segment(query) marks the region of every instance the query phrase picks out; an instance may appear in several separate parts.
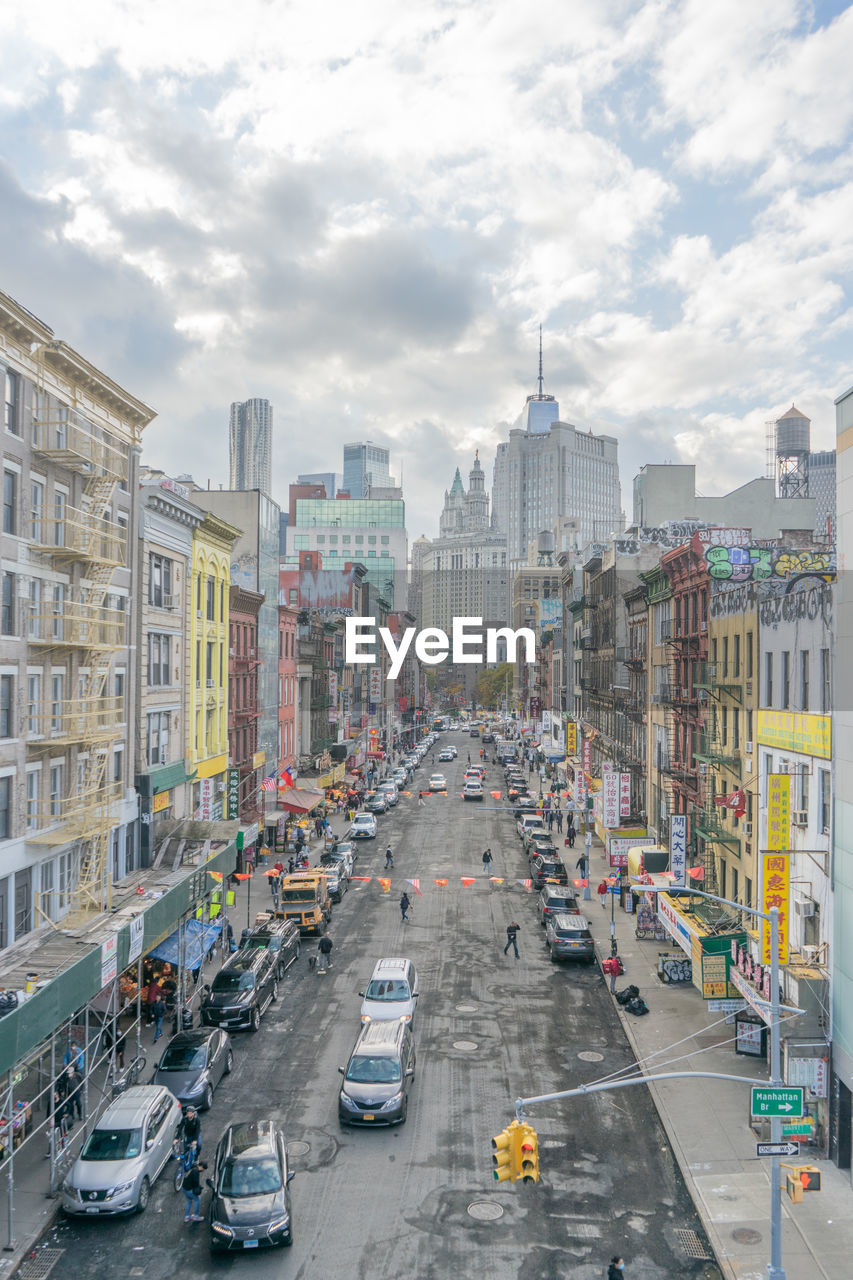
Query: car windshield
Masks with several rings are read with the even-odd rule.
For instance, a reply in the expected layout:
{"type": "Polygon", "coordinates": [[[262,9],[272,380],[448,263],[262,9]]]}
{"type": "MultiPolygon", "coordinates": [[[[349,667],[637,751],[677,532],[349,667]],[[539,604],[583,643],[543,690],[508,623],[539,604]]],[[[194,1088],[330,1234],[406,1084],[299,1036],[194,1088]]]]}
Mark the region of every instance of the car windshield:
{"type": "Polygon", "coordinates": [[[265,950],[268,949],[274,950],[279,948],[281,944],[281,938],[274,936],[261,934],[250,936],[247,940],[246,945],[253,948],[265,950]]]}
{"type": "Polygon", "coordinates": [[[280,1168],[276,1160],[271,1156],[254,1159],[240,1158],[227,1160],[223,1166],[218,1193],[224,1196],[237,1197],[246,1197],[273,1194],[281,1189],[282,1181],[280,1168]]]}
{"type": "Polygon", "coordinates": [[[386,980],[373,980],[369,983],[366,993],[366,999],[377,1001],[396,1001],[409,999],[409,993],[408,984],[403,980],[386,980]]]}
{"type": "Polygon", "coordinates": [[[252,988],[254,981],[253,974],[249,972],[229,971],[221,971],[214,979],[212,986],[213,992],[229,992],[248,989],[252,988]]]}
{"type": "Polygon", "coordinates": [[[351,1082],[368,1084],[375,1083],[394,1083],[401,1081],[401,1072],[400,1063],[392,1057],[376,1057],[364,1055],[354,1055],[350,1061],[345,1078],[351,1082]]]}
{"type": "Polygon", "coordinates": [[[81,1153],[81,1159],[88,1161],[112,1161],[132,1158],[139,1155],[142,1147],[142,1131],[138,1129],[96,1129],[91,1134],[81,1153]]]}
{"type": "Polygon", "coordinates": [[[163,1071],[181,1071],[200,1070],[205,1067],[207,1059],[207,1051],[205,1046],[187,1045],[175,1045],[167,1048],[159,1067],[163,1071]]]}

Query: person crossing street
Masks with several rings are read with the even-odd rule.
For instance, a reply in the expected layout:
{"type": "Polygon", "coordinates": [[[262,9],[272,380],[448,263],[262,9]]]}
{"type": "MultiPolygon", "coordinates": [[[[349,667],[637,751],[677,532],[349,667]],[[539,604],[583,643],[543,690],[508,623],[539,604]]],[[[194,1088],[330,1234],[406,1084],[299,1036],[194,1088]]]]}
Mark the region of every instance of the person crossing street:
{"type": "Polygon", "coordinates": [[[386,848],[385,861],[385,868],[386,870],[394,867],[394,859],[392,850],[390,845],[386,848]]]}
{"type": "Polygon", "coordinates": [[[482,856],[482,860],[484,871],[489,877],[492,873],[492,858],[491,849],[487,847],[482,856]]]}
{"type": "Polygon", "coordinates": [[[333,947],[333,942],[327,933],[320,938],[318,945],[318,955],[317,972],[324,974],[332,967],[331,954],[333,947]]]}
{"type": "Polygon", "coordinates": [[[408,894],[404,891],[401,896],[399,906],[400,904],[402,922],[409,922],[408,910],[411,904],[408,894]]]}
{"type": "Polygon", "coordinates": [[[513,921],[508,924],[506,929],[507,937],[507,942],[504,951],[504,955],[506,955],[511,945],[514,950],[515,958],[519,960],[519,953],[517,943],[517,935],[520,927],[517,922],[513,921]]]}

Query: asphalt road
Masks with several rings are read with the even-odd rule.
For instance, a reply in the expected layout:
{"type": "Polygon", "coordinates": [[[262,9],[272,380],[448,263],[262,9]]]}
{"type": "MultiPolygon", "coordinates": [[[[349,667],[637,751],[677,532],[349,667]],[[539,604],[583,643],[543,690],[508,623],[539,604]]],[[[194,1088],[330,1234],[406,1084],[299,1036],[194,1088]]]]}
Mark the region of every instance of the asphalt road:
{"type": "Polygon", "coordinates": [[[460,759],[444,766],[451,790],[418,808],[417,791],[431,771],[428,755],[408,798],[380,820],[377,841],[361,843],[357,873],[381,875],[386,843],[392,843],[397,861],[388,895],[376,883],[353,886],[333,915],[334,969],[323,977],[307,970],[310,942],[281,985],[280,1001],[269,1009],[258,1034],[234,1033],[236,1069],[220,1086],[202,1125],[207,1156],[228,1122],[271,1115],[281,1120],[293,1149],[293,1249],[210,1258],[206,1224],[183,1225],[184,1200],[162,1176],[146,1213],[123,1221],[57,1221],[40,1243],[65,1250],[53,1275],[85,1280],[222,1276],[226,1272],[307,1280],[444,1280],[449,1277],[602,1280],[613,1253],[624,1254],[626,1280],[705,1277],[708,1264],[688,1259],[674,1232],[681,1228],[703,1232],[645,1088],[542,1105],[528,1113],[540,1136],[540,1184],[497,1184],[492,1180],[490,1139],[512,1120],[514,1098],[574,1087],[618,1071],[633,1060],[598,967],[551,965],[535,913],[535,897],[517,885],[527,866],[510,812],[492,811],[499,770],[490,766],[484,805],[459,799],[469,739],[455,734],[460,759]],[[418,1067],[406,1124],[393,1130],[339,1130],[337,1118],[338,1071],[359,1032],[359,997],[376,958],[407,954],[418,965],[421,993],[415,1025],[418,1067]],[[506,923],[515,916],[521,924],[519,960],[503,955],[506,923]],[[482,870],[481,853],[490,844],[500,886],[490,884],[482,870]],[[398,902],[404,887],[414,902],[412,923],[402,924],[398,902]],[[404,882],[420,877],[422,897],[404,882]],[[476,876],[473,886],[463,887],[460,876],[476,876]]]}

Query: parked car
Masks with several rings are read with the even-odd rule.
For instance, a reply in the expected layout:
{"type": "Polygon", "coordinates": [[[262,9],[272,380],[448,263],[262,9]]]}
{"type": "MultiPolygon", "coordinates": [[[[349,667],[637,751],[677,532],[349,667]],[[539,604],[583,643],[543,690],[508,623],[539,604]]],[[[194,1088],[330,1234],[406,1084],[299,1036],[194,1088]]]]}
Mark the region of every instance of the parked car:
{"type": "Polygon", "coordinates": [[[531,800],[534,798],[529,796],[527,790],[527,784],[522,781],[513,781],[506,784],[507,798],[511,801],[519,802],[523,797],[531,800]]]}
{"type": "Polygon", "coordinates": [[[515,806],[513,811],[517,824],[522,817],[532,815],[536,817],[537,823],[542,823],[539,814],[535,812],[538,808],[538,800],[533,796],[529,794],[524,794],[519,796],[515,802],[515,806]]]}
{"type": "Polygon", "coordinates": [[[488,731],[484,733],[483,732],[481,740],[485,744],[495,743],[495,737],[494,732],[488,731]]]}
{"type": "Polygon", "coordinates": [[[150,1200],[151,1188],[171,1155],[172,1146],[181,1117],[180,1103],[169,1090],[158,1084],[132,1086],[110,1103],[97,1121],[62,1184],[62,1206],[65,1213],[71,1215],[109,1216],[134,1211],[144,1211],[150,1200]]]}
{"type": "Polygon", "coordinates": [[[269,920],[256,926],[250,933],[243,938],[240,945],[261,950],[268,950],[275,955],[277,962],[277,977],[280,979],[293,962],[299,958],[301,946],[299,927],[293,920],[277,919],[271,916],[269,920]]]}
{"type": "Polygon", "coordinates": [[[205,1111],[212,1106],[214,1090],[223,1076],[230,1074],[233,1067],[233,1052],[228,1034],[220,1029],[203,1027],[180,1032],[169,1041],[154,1074],[152,1083],[165,1087],[184,1105],[191,1104],[205,1111]]]}
{"type": "Polygon", "coordinates": [[[430,776],[429,783],[429,791],[442,791],[447,789],[447,782],[445,776],[439,773],[435,773],[430,776]]]}
{"type": "Polygon", "coordinates": [[[549,950],[552,962],[570,958],[583,959],[590,963],[595,961],[594,941],[586,918],[579,914],[559,913],[547,919],[545,943],[549,950]]]}
{"type": "Polygon", "coordinates": [[[346,869],[341,863],[337,862],[332,864],[325,864],[323,868],[326,878],[326,884],[330,900],[335,903],[340,903],[344,894],[349,888],[349,879],[346,873],[346,869]]]}
{"type": "Polygon", "coordinates": [[[557,857],[544,857],[540,855],[531,861],[531,873],[534,889],[540,889],[549,882],[565,884],[569,881],[566,869],[562,861],[557,857]]]}
{"type": "Polygon", "coordinates": [[[559,856],[556,848],[550,836],[536,835],[532,835],[528,838],[527,845],[527,853],[529,860],[536,856],[548,856],[555,857],[559,856]]]}
{"type": "Polygon", "coordinates": [[[208,1215],[211,1252],[232,1251],[291,1245],[293,1241],[292,1211],[289,1184],[294,1175],[288,1167],[285,1137],[280,1127],[273,1119],[229,1125],[217,1146],[213,1166],[213,1175],[207,1182],[212,1191],[208,1215]]]}
{"type": "Polygon", "coordinates": [[[393,807],[397,805],[399,797],[397,785],[392,781],[386,781],[379,784],[377,789],[378,793],[384,796],[388,807],[393,807]]]}
{"type": "Polygon", "coordinates": [[[548,918],[560,913],[579,914],[580,910],[576,896],[567,887],[551,884],[545,884],[541,891],[537,903],[537,912],[541,925],[545,926],[548,918]]]}
{"type": "Polygon", "coordinates": [[[483,800],[484,793],[481,781],[467,780],[463,792],[463,800],[468,801],[483,800]]]}
{"type": "Polygon", "coordinates": [[[351,859],[353,866],[358,861],[358,847],[352,839],[347,839],[335,841],[326,852],[332,854],[347,853],[351,859]]]}
{"type": "Polygon", "coordinates": [[[349,836],[351,840],[374,839],[377,833],[377,829],[375,817],[371,813],[361,812],[356,814],[350,827],[349,832],[349,836]]]}
{"type": "Polygon", "coordinates": [[[388,803],[384,794],[378,791],[371,791],[366,793],[364,803],[367,810],[373,814],[383,814],[387,811],[388,803]]]}
{"type": "Polygon", "coordinates": [[[339,1094],[338,1113],[341,1126],[350,1125],[380,1126],[405,1123],[407,1116],[409,1090],[414,1081],[416,1057],[413,1037],[409,1026],[404,1021],[369,1022],[362,1028],[346,1067],[338,1068],[344,1077],[339,1094]]]}
{"type": "Polygon", "coordinates": [[[201,1012],[202,1025],[247,1028],[257,1032],[263,1014],[278,994],[277,957],[273,951],[246,948],[237,952],[216,975],[208,993],[202,1001],[201,1012]]]}
{"type": "Polygon", "coordinates": [[[349,851],[345,850],[338,852],[330,851],[321,855],[320,864],[323,867],[337,866],[342,867],[347,879],[351,877],[354,871],[354,867],[352,855],[349,851]]]}
{"type": "Polygon", "coordinates": [[[541,819],[535,824],[528,824],[522,832],[521,838],[524,849],[527,851],[532,841],[544,839],[552,843],[548,829],[542,824],[541,819]]]}

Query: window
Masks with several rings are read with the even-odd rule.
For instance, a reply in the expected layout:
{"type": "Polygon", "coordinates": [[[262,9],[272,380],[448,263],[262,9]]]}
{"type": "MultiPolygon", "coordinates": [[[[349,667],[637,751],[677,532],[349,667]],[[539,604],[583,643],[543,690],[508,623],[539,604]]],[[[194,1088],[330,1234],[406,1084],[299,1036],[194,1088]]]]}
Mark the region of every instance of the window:
{"type": "Polygon", "coordinates": [[[725,861],[721,860],[718,864],[718,873],[719,893],[722,898],[727,898],[726,887],[726,875],[727,867],[725,861]]]}
{"type": "Polygon", "coordinates": [[[772,652],[765,653],[765,693],[764,698],[765,704],[768,708],[772,707],[773,701],[773,656],[772,652]]]}
{"type": "Polygon", "coordinates": [[[350,545],[352,540],[351,535],[341,535],[341,540],[342,544],[346,544],[350,545]]]}
{"type": "Polygon", "coordinates": [[[123,766],[124,750],[123,746],[118,746],[114,748],[113,759],[113,781],[120,784],[123,780],[123,766]]]}
{"type": "Polygon", "coordinates": [[[798,807],[801,811],[807,812],[809,807],[809,766],[804,763],[800,765],[799,774],[798,807]]]}
{"type": "Polygon", "coordinates": [[[316,535],[316,542],[318,545],[325,544],[326,540],[325,535],[316,535]]]}
{"type": "Polygon", "coordinates": [[[207,686],[212,688],[214,681],[215,643],[208,640],[206,647],[206,672],[207,686]]]}
{"type": "MultiPolygon", "coordinates": [[[[114,695],[117,700],[123,703],[125,684],[125,671],[116,671],[114,681],[114,695]]],[[[121,721],[124,721],[124,709],[122,705],[119,712],[121,721]]]]}
{"type": "Polygon", "coordinates": [[[64,673],[59,672],[51,674],[51,734],[62,734],[63,726],[64,673]]]}
{"type": "Polygon", "coordinates": [[[809,712],[809,679],[810,671],[809,667],[810,655],[809,650],[805,649],[801,651],[800,660],[800,710],[803,712],[809,712]]]}
{"type": "Polygon", "coordinates": [[[219,616],[220,622],[224,623],[226,618],[224,588],[224,582],[220,582],[219,616]]]}
{"type": "Polygon", "coordinates": [[[26,774],[26,828],[28,831],[38,828],[38,798],[39,770],[33,769],[26,774]]]}
{"type": "Polygon", "coordinates": [[[7,739],[14,737],[14,676],[10,674],[3,674],[0,678],[0,738],[7,739]]]}
{"type": "Polygon", "coordinates": [[[820,650],[821,692],[821,714],[829,714],[831,707],[831,681],[830,652],[828,648],[820,650]]]}
{"type": "Polygon", "coordinates": [[[741,654],[741,638],[740,634],[735,634],[733,638],[733,667],[732,674],[734,678],[740,678],[741,654]]]}
{"type": "Polygon", "coordinates": [[[749,877],[745,877],[745,892],[744,905],[748,906],[748,907],[752,905],[752,881],[749,877]]]}
{"type": "Polygon", "coordinates": [[[196,611],[198,616],[201,617],[202,609],[202,596],[201,575],[199,574],[196,580],[196,611]]]}
{"type": "Polygon", "coordinates": [[[41,731],[39,720],[39,715],[41,695],[41,673],[29,673],[27,679],[27,700],[28,734],[32,736],[40,735],[41,731]]]}
{"type": "Polygon", "coordinates": [[[731,870],[732,887],[731,896],[731,900],[738,902],[739,876],[738,870],[734,866],[731,870]]]}
{"type": "Polygon", "coordinates": [[[12,535],[17,535],[17,498],[18,478],[16,473],[8,470],[4,470],[3,477],[3,532],[12,535]]]}
{"type": "Polygon", "coordinates": [[[380,536],[380,545],[389,545],[390,541],[390,536],[380,536]]]}
{"type": "Polygon", "coordinates": [[[165,634],[149,633],[149,655],[148,678],[149,687],[162,687],[171,685],[171,636],[165,634]]]}
{"type": "Polygon", "coordinates": [[[46,533],[43,527],[44,507],[44,483],[39,480],[31,479],[31,504],[32,536],[35,541],[40,543],[45,540],[46,533]]]}
{"type": "Polygon", "coordinates": [[[822,833],[827,834],[830,828],[831,814],[831,774],[829,770],[819,770],[820,799],[820,821],[822,833]]]}
{"type": "Polygon", "coordinates": [[[147,714],[147,761],[149,766],[167,763],[168,755],[169,727],[169,712],[159,712],[147,714]]]}
{"type": "Polygon", "coordinates": [[[64,767],[62,762],[51,764],[49,775],[49,812],[51,817],[60,817],[61,809],[63,785],[63,775],[64,767]]]}
{"type": "Polygon", "coordinates": [[[0,633],[13,636],[16,632],[15,587],[15,575],[11,572],[3,571],[2,576],[2,613],[0,613],[0,633]]]}
{"type": "Polygon", "coordinates": [[[750,680],[753,676],[753,634],[750,630],[746,635],[746,678],[750,680]]]}
{"type": "Polygon", "coordinates": [[[215,582],[213,577],[208,577],[206,583],[206,616],[207,620],[215,620],[215,582]]]}
{"type": "Polygon", "coordinates": [[[307,535],[294,535],[294,550],[307,550],[309,540],[307,535]]]}
{"type": "Polygon", "coordinates": [[[781,690],[782,700],[781,704],[783,709],[789,709],[790,705],[790,651],[782,651],[781,657],[782,661],[782,675],[781,680],[782,688],[781,690]]]}
{"type": "Polygon", "coordinates": [[[202,676],[201,663],[201,642],[199,639],[196,643],[196,686],[198,689],[201,685],[202,676]]]}
{"type": "Polygon", "coordinates": [[[40,907],[43,913],[53,920],[56,916],[56,904],[54,898],[54,880],[55,862],[51,859],[40,864],[39,871],[40,897],[40,907]]]}
{"type": "Polygon", "coordinates": [[[6,369],[5,374],[4,419],[5,429],[15,435],[20,435],[18,406],[19,390],[19,380],[17,375],[6,369]]]}
{"type": "Polygon", "coordinates": [[[149,603],[154,607],[164,608],[166,599],[171,597],[172,591],[172,561],[168,558],[155,553],[151,553],[149,563],[149,603]]]}
{"type": "Polygon", "coordinates": [[[12,776],[0,777],[0,840],[9,839],[11,835],[12,817],[11,811],[12,797],[12,776]]]}
{"type": "Polygon", "coordinates": [[[62,491],[56,490],[54,496],[54,546],[61,547],[65,545],[66,495],[62,491]]]}

